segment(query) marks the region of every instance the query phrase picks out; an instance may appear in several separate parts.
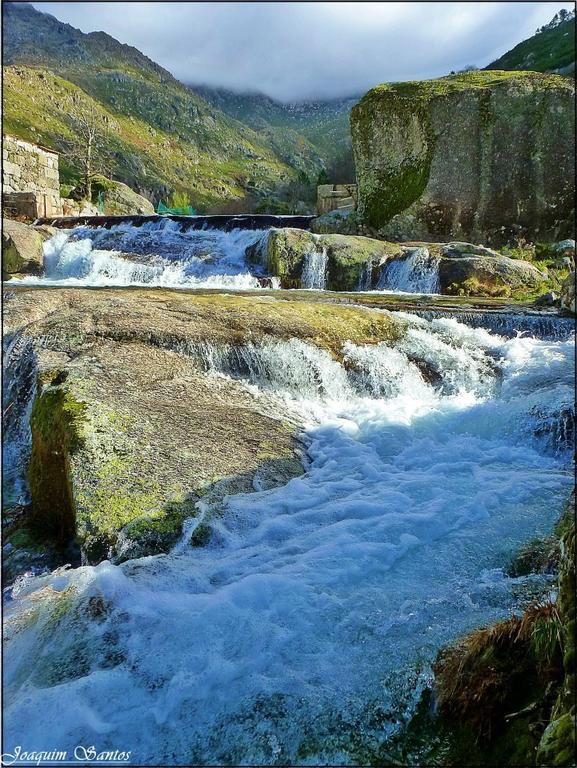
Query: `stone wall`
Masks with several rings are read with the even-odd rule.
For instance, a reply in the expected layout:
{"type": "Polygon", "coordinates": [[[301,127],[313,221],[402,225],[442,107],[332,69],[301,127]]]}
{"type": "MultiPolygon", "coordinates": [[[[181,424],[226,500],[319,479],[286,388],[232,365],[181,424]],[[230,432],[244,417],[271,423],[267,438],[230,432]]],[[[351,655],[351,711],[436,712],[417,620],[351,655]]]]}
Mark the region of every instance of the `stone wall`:
{"type": "Polygon", "coordinates": [[[60,197],[59,164],[58,154],[42,147],[8,135],[3,135],[3,167],[2,190],[6,205],[18,212],[18,206],[22,202],[22,215],[49,216],[62,214],[62,205],[60,197]]]}
{"type": "Polygon", "coordinates": [[[352,209],[356,206],[357,184],[336,185],[330,184],[325,184],[317,186],[317,211],[319,215],[335,210],[345,208],[352,209]]]}
{"type": "Polygon", "coordinates": [[[472,72],[436,80],[381,85],[369,92],[351,111],[351,127],[358,186],[357,218],[384,239],[437,241],[460,240],[500,245],[522,238],[534,242],[554,242],[572,236],[574,224],[575,166],[575,83],[568,78],[532,72],[489,72],[472,72]]]}

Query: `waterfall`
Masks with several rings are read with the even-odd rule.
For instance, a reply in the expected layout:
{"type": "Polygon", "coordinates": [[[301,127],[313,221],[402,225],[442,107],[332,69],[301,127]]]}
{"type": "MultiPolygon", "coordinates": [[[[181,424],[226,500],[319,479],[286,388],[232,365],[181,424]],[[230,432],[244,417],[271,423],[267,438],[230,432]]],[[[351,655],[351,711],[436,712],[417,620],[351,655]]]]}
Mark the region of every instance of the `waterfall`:
{"type": "Polygon", "coordinates": [[[220,373],[245,380],[266,390],[286,393],[294,397],[311,398],[331,398],[338,399],[352,394],[345,370],[326,351],[294,338],[285,342],[271,339],[259,344],[231,345],[189,345],[184,352],[195,357],[206,371],[220,373]]]}
{"type": "Polygon", "coordinates": [[[229,376],[282,399],[301,414],[310,465],[284,487],[227,497],[225,513],[209,517],[213,533],[207,546],[191,548],[184,539],[172,553],[114,565],[108,562],[26,579],[18,584],[5,611],[5,748],[46,749],[47,741],[71,752],[77,744],[95,744],[98,750],[131,749],[134,764],[359,764],[367,754],[382,754],[383,744],[412,713],[439,649],[471,629],[503,618],[519,606],[519,592],[533,581],[508,578],[500,567],[525,541],[550,533],[572,484],[570,454],[563,447],[572,425],[574,339],[508,338],[443,317],[430,320],[405,314],[407,333],[395,341],[373,345],[345,343],[338,357],[300,340],[267,339],[239,346],[189,345],[177,350],[209,375],[229,376]]]}
{"type": "Polygon", "coordinates": [[[302,288],[311,289],[325,289],[326,285],[326,275],[328,259],[327,249],[323,248],[320,250],[308,250],[304,259],[301,280],[301,284],[302,288]]]}
{"type": "Polygon", "coordinates": [[[265,234],[260,230],[239,229],[228,231],[213,229],[200,230],[184,229],[176,221],[162,220],[136,226],[126,222],[107,228],[80,227],[59,231],[44,244],[45,274],[42,278],[26,277],[21,283],[53,285],[120,286],[159,286],[163,287],[249,289],[272,285],[270,279],[264,280],[266,273],[263,266],[249,266],[246,256],[248,248],[258,248],[265,234]]]}
{"type": "Polygon", "coordinates": [[[430,254],[427,248],[421,247],[416,247],[409,250],[408,256],[388,260],[384,265],[377,286],[377,290],[389,290],[416,293],[438,293],[438,258],[430,254]]]}
{"type": "Polygon", "coordinates": [[[359,277],[358,284],[356,290],[361,291],[370,291],[372,283],[372,278],[373,264],[370,260],[363,263],[361,267],[359,277]]]}

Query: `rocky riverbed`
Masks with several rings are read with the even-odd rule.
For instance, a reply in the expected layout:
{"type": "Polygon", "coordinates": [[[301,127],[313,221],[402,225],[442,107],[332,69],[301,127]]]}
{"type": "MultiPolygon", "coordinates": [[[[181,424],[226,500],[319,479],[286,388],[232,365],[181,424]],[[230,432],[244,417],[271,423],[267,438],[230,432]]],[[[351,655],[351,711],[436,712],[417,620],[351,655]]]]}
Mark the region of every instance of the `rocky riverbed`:
{"type": "MultiPolygon", "coordinates": [[[[66,747],[92,739],[104,750],[129,745],[139,763],[368,763],[422,753],[422,735],[434,731],[433,745],[457,755],[471,743],[420,717],[434,683],[433,668],[439,652],[469,631],[518,613],[555,585],[552,573],[514,574],[509,565],[531,538],[550,535],[568,496],[575,425],[573,390],[574,321],[551,301],[542,307],[487,290],[485,296],[429,293],[445,262],[487,259],[498,274],[502,255],[470,244],[393,244],[367,238],[317,235],[291,228],[185,231],[169,222],[40,232],[41,263],[5,283],[5,434],[4,543],[8,741],[41,748],[48,720],[55,740],[66,747]],[[374,288],[384,278],[396,281],[396,288],[374,288]],[[63,691],[71,706],[61,715],[63,691]]],[[[543,755],[564,751],[565,697],[553,712],[552,688],[542,716],[562,723],[542,746],[543,755]]],[[[529,289],[536,266],[510,258],[529,289]]],[[[545,727],[544,721],[528,745],[533,751],[545,727]]],[[[565,678],[557,666],[555,685],[565,678]]]]}

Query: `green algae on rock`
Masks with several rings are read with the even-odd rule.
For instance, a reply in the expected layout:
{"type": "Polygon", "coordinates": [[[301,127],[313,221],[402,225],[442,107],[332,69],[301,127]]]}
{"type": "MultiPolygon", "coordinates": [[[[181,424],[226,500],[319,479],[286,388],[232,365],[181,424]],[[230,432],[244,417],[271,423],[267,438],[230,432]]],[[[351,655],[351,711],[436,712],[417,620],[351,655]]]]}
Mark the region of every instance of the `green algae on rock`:
{"type": "Polygon", "coordinates": [[[365,271],[378,267],[391,257],[402,254],[402,250],[399,245],[361,236],[334,234],[318,234],[296,229],[287,228],[271,230],[268,237],[265,257],[267,269],[270,273],[279,277],[283,288],[302,288],[302,276],[306,257],[311,254],[325,252],[327,259],[326,287],[331,291],[358,290],[365,271]]]}
{"type": "Polygon", "coordinates": [[[534,72],[470,72],[436,80],[380,85],[370,91],[351,111],[351,126],[358,181],[358,216],[362,221],[388,239],[442,240],[457,237],[501,244],[516,236],[552,241],[571,234],[574,220],[574,83],[560,76],[534,72]]]}
{"type": "Polygon", "coordinates": [[[226,495],[284,484],[303,471],[295,415],[271,404],[267,396],[250,391],[239,381],[207,375],[199,361],[199,349],[230,347],[267,340],[299,338],[321,347],[337,358],[346,340],[370,344],[399,337],[404,325],[385,312],[307,301],[287,302],[270,298],[215,294],[191,294],[158,290],[125,291],[77,289],[47,290],[18,288],[7,306],[5,326],[8,333],[25,333],[34,343],[38,369],[38,390],[31,413],[32,455],[28,474],[33,506],[28,524],[37,534],[55,538],[64,544],[75,535],[85,560],[95,563],[109,556],[116,561],[166,551],[180,539],[184,519],[198,515],[198,501],[216,508],[226,495]]]}

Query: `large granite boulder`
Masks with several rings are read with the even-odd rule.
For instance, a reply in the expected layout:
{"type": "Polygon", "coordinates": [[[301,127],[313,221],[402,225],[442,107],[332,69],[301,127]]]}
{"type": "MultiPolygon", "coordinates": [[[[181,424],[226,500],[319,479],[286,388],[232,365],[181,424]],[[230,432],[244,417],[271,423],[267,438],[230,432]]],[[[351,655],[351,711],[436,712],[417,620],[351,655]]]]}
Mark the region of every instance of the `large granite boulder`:
{"type": "Polygon", "coordinates": [[[102,192],[104,204],[104,215],[147,215],[154,214],[155,210],[153,204],[146,198],[134,191],[127,185],[121,182],[111,180],[99,175],[93,182],[93,193],[102,192]]]}
{"type": "Polygon", "coordinates": [[[472,250],[469,252],[453,253],[450,246],[442,249],[442,256],[439,261],[439,288],[441,293],[467,293],[475,295],[510,295],[511,290],[528,289],[536,288],[547,279],[547,275],[528,262],[518,259],[513,259],[498,254],[488,255],[476,253],[472,250]]]}
{"type": "Polygon", "coordinates": [[[351,126],[358,184],[358,214],[361,221],[385,238],[430,240],[465,239],[500,245],[515,237],[552,242],[569,236],[574,229],[575,91],[573,80],[560,76],[529,72],[484,71],[467,73],[429,81],[385,84],[370,90],[351,112],[351,126]]]}
{"type": "Polygon", "coordinates": [[[32,226],[10,219],[3,219],[2,226],[2,274],[4,279],[14,274],[23,273],[40,274],[43,267],[43,235],[32,226]]]}
{"type": "Polygon", "coordinates": [[[412,292],[434,292],[483,296],[501,295],[508,296],[514,291],[536,289],[547,279],[547,275],[528,262],[504,256],[487,247],[458,241],[443,244],[417,241],[396,243],[360,236],[333,234],[318,234],[296,229],[272,229],[267,239],[253,249],[249,256],[279,278],[282,288],[324,288],[337,291],[349,291],[383,289],[394,289],[412,292]],[[418,287],[425,284],[437,286],[428,290],[418,287]],[[427,279],[424,272],[434,273],[427,279]],[[401,270],[401,262],[406,262],[401,270]]]}
{"type": "Polygon", "coordinates": [[[389,258],[403,253],[400,245],[366,237],[352,235],[330,234],[317,234],[298,229],[285,228],[270,230],[265,246],[249,254],[254,260],[258,260],[272,274],[278,277],[283,288],[322,288],[339,291],[347,290],[351,291],[370,288],[373,281],[373,271],[378,269],[389,258]],[[315,259],[324,271],[316,285],[307,280],[308,267],[315,259]]]}

